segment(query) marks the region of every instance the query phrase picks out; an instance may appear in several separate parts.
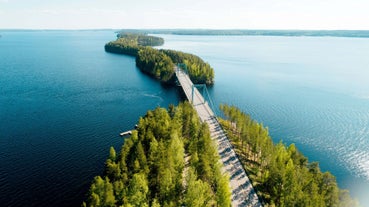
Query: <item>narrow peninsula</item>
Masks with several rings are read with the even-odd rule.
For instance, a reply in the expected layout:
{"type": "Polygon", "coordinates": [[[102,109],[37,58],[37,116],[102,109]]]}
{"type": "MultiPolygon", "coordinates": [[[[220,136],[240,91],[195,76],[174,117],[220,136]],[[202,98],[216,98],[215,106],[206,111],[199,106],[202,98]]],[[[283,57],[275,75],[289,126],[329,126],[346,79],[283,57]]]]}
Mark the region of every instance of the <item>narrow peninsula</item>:
{"type": "Polygon", "coordinates": [[[117,40],[110,42],[105,45],[105,51],[113,53],[129,55],[136,57],[136,65],[141,71],[150,75],[167,84],[175,84],[175,64],[182,63],[186,65],[188,73],[192,81],[196,84],[205,84],[210,85],[214,84],[214,71],[209,64],[205,62],[199,57],[195,55],[178,51],[161,49],[160,50],[150,47],[153,46],[160,46],[165,42],[162,38],[141,34],[124,33],[122,34],[118,34],[117,40]]]}

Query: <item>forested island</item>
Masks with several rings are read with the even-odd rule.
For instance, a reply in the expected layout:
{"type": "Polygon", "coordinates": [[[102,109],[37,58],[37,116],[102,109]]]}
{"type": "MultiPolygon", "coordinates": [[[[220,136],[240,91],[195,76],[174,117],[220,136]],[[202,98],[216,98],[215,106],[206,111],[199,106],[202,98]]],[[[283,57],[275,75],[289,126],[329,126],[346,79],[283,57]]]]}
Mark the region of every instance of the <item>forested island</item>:
{"type": "MultiPolygon", "coordinates": [[[[148,111],[146,115],[139,119],[138,126],[130,138],[126,139],[118,155],[114,148],[110,148],[110,154],[107,160],[104,175],[95,177],[83,206],[224,206],[228,207],[231,203],[231,194],[228,174],[221,174],[221,165],[215,144],[211,139],[208,126],[200,121],[196,112],[190,104],[186,102],[176,107],[172,105],[168,109],[158,108],[152,111],[148,111]]],[[[296,206],[313,207],[317,206],[344,207],[352,207],[359,206],[358,202],[352,199],[348,191],[340,189],[337,184],[336,179],[331,173],[321,171],[317,162],[309,162],[305,156],[300,153],[294,144],[287,146],[281,142],[275,144],[269,135],[268,129],[234,106],[222,105],[219,107],[224,114],[223,118],[218,118],[232,144],[264,206],[296,206]]],[[[135,56],[137,65],[141,70],[154,76],[164,82],[173,81],[174,63],[185,63],[189,69],[192,64],[196,65],[199,74],[204,74],[202,66],[208,66],[213,74],[213,69],[205,63],[198,57],[194,55],[171,50],[157,50],[147,45],[161,45],[163,41],[147,35],[119,35],[117,40],[106,44],[105,49],[110,52],[135,56]]],[[[193,77],[200,77],[192,69],[193,77]]],[[[207,83],[205,79],[196,79],[207,83]]]]}
{"type": "Polygon", "coordinates": [[[106,167],[104,175],[95,177],[89,191],[88,197],[83,206],[97,207],[102,206],[151,206],[155,207],[164,206],[220,206],[229,207],[231,202],[231,194],[229,184],[229,177],[221,172],[221,166],[216,147],[211,139],[209,129],[205,123],[201,123],[196,112],[189,103],[181,103],[178,107],[170,106],[168,110],[161,107],[149,112],[143,117],[139,119],[138,126],[130,138],[126,138],[119,154],[111,146],[109,157],[106,162],[106,167]]]}
{"type": "Polygon", "coordinates": [[[105,45],[105,50],[108,52],[128,55],[136,57],[136,66],[142,71],[158,79],[163,83],[172,84],[176,83],[174,75],[175,71],[175,65],[179,63],[184,63],[187,67],[187,71],[193,83],[198,84],[205,84],[210,85],[214,84],[214,71],[209,64],[205,62],[199,57],[195,55],[178,51],[152,48],[152,46],[160,46],[165,42],[162,38],[150,36],[139,33],[122,33],[117,35],[118,39],[114,41],[110,42],[105,45]]]}

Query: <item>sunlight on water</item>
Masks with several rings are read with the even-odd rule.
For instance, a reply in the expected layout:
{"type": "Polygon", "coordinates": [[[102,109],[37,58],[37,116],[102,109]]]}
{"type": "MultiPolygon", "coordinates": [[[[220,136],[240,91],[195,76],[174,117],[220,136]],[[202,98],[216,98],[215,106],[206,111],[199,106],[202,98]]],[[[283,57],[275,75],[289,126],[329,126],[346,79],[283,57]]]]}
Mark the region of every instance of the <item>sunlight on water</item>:
{"type": "Polygon", "coordinates": [[[351,169],[358,169],[358,176],[361,176],[368,180],[369,180],[369,154],[368,152],[358,151],[357,152],[353,152],[347,155],[347,160],[349,165],[351,165],[351,169]]]}
{"type": "Polygon", "coordinates": [[[322,169],[330,171],[336,176],[340,187],[349,188],[353,196],[358,198],[363,206],[369,206],[369,133],[369,72],[367,68],[369,64],[369,39],[351,38],[317,37],[297,37],[231,36],[226,37],[202,36],[182,36],[162,35],[166,40],[165,48],[172,48],[193,53],[198,55],[210,63],[215,68],[215,86],[209,90],[216,104],[227,103],[236,105],[269,128],[270,133],[276,142],[282,139],[285,143],[295,143],[302,152],[312,161],[319,161],[322,169]]]}

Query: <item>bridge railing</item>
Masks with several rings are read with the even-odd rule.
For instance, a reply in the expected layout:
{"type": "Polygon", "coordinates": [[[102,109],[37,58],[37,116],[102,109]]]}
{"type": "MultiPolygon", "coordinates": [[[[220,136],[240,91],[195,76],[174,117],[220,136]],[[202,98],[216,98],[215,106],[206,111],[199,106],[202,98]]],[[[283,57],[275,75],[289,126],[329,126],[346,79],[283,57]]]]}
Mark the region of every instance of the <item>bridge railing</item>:
{"type": "MultiPolygon", "coordinates": [[[[215,116],[217,116],[216,111],[216,109],[213,101],[210,95],[206,84],[192,84],[194,83],[190,80],[188,70],[186,64],[182,63],[177,63],[176,72],[176,74],[182,73],[186,75],[187,76],[192,88],[190,97],[187,97],[192,104],[194,103],[194,98],[195,88],[202,88],[202,93],[198,90],[200,94],[201,94],[204,101],[203,104],[205,104],[206,100],[210,104],[209,106],[213,112],[215,116]],[[208,99],[208,100],[205,99],[205,97],[208,99]],[[190,99],[191,97],[191,101],[190,99]]],[[[177,78],[178,80],[178,77],[177,78]]]]}

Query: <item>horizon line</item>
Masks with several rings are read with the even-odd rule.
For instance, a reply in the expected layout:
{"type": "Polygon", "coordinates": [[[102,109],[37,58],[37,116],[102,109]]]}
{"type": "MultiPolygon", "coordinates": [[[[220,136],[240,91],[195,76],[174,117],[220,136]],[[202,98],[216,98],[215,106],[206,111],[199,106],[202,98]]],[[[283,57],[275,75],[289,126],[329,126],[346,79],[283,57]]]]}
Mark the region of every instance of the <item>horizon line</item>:
{"type": "Polygon", "coordinates": [[[70,28],[0,28],[0,31],[11,30],[35,31],[41,31],[39,30],[46,31],[67,31],[65,30],[74,31],[81,31],[102,30],[201,30],[222,31],[369,31],[369,29],[251,29],[243,28],[245,29],[241,29],[220,28],[217,29],[213,28],[171,28],[173,29],[165,28],[79,28],[81,29],[74,28],[76,29],[70,28]]]}

